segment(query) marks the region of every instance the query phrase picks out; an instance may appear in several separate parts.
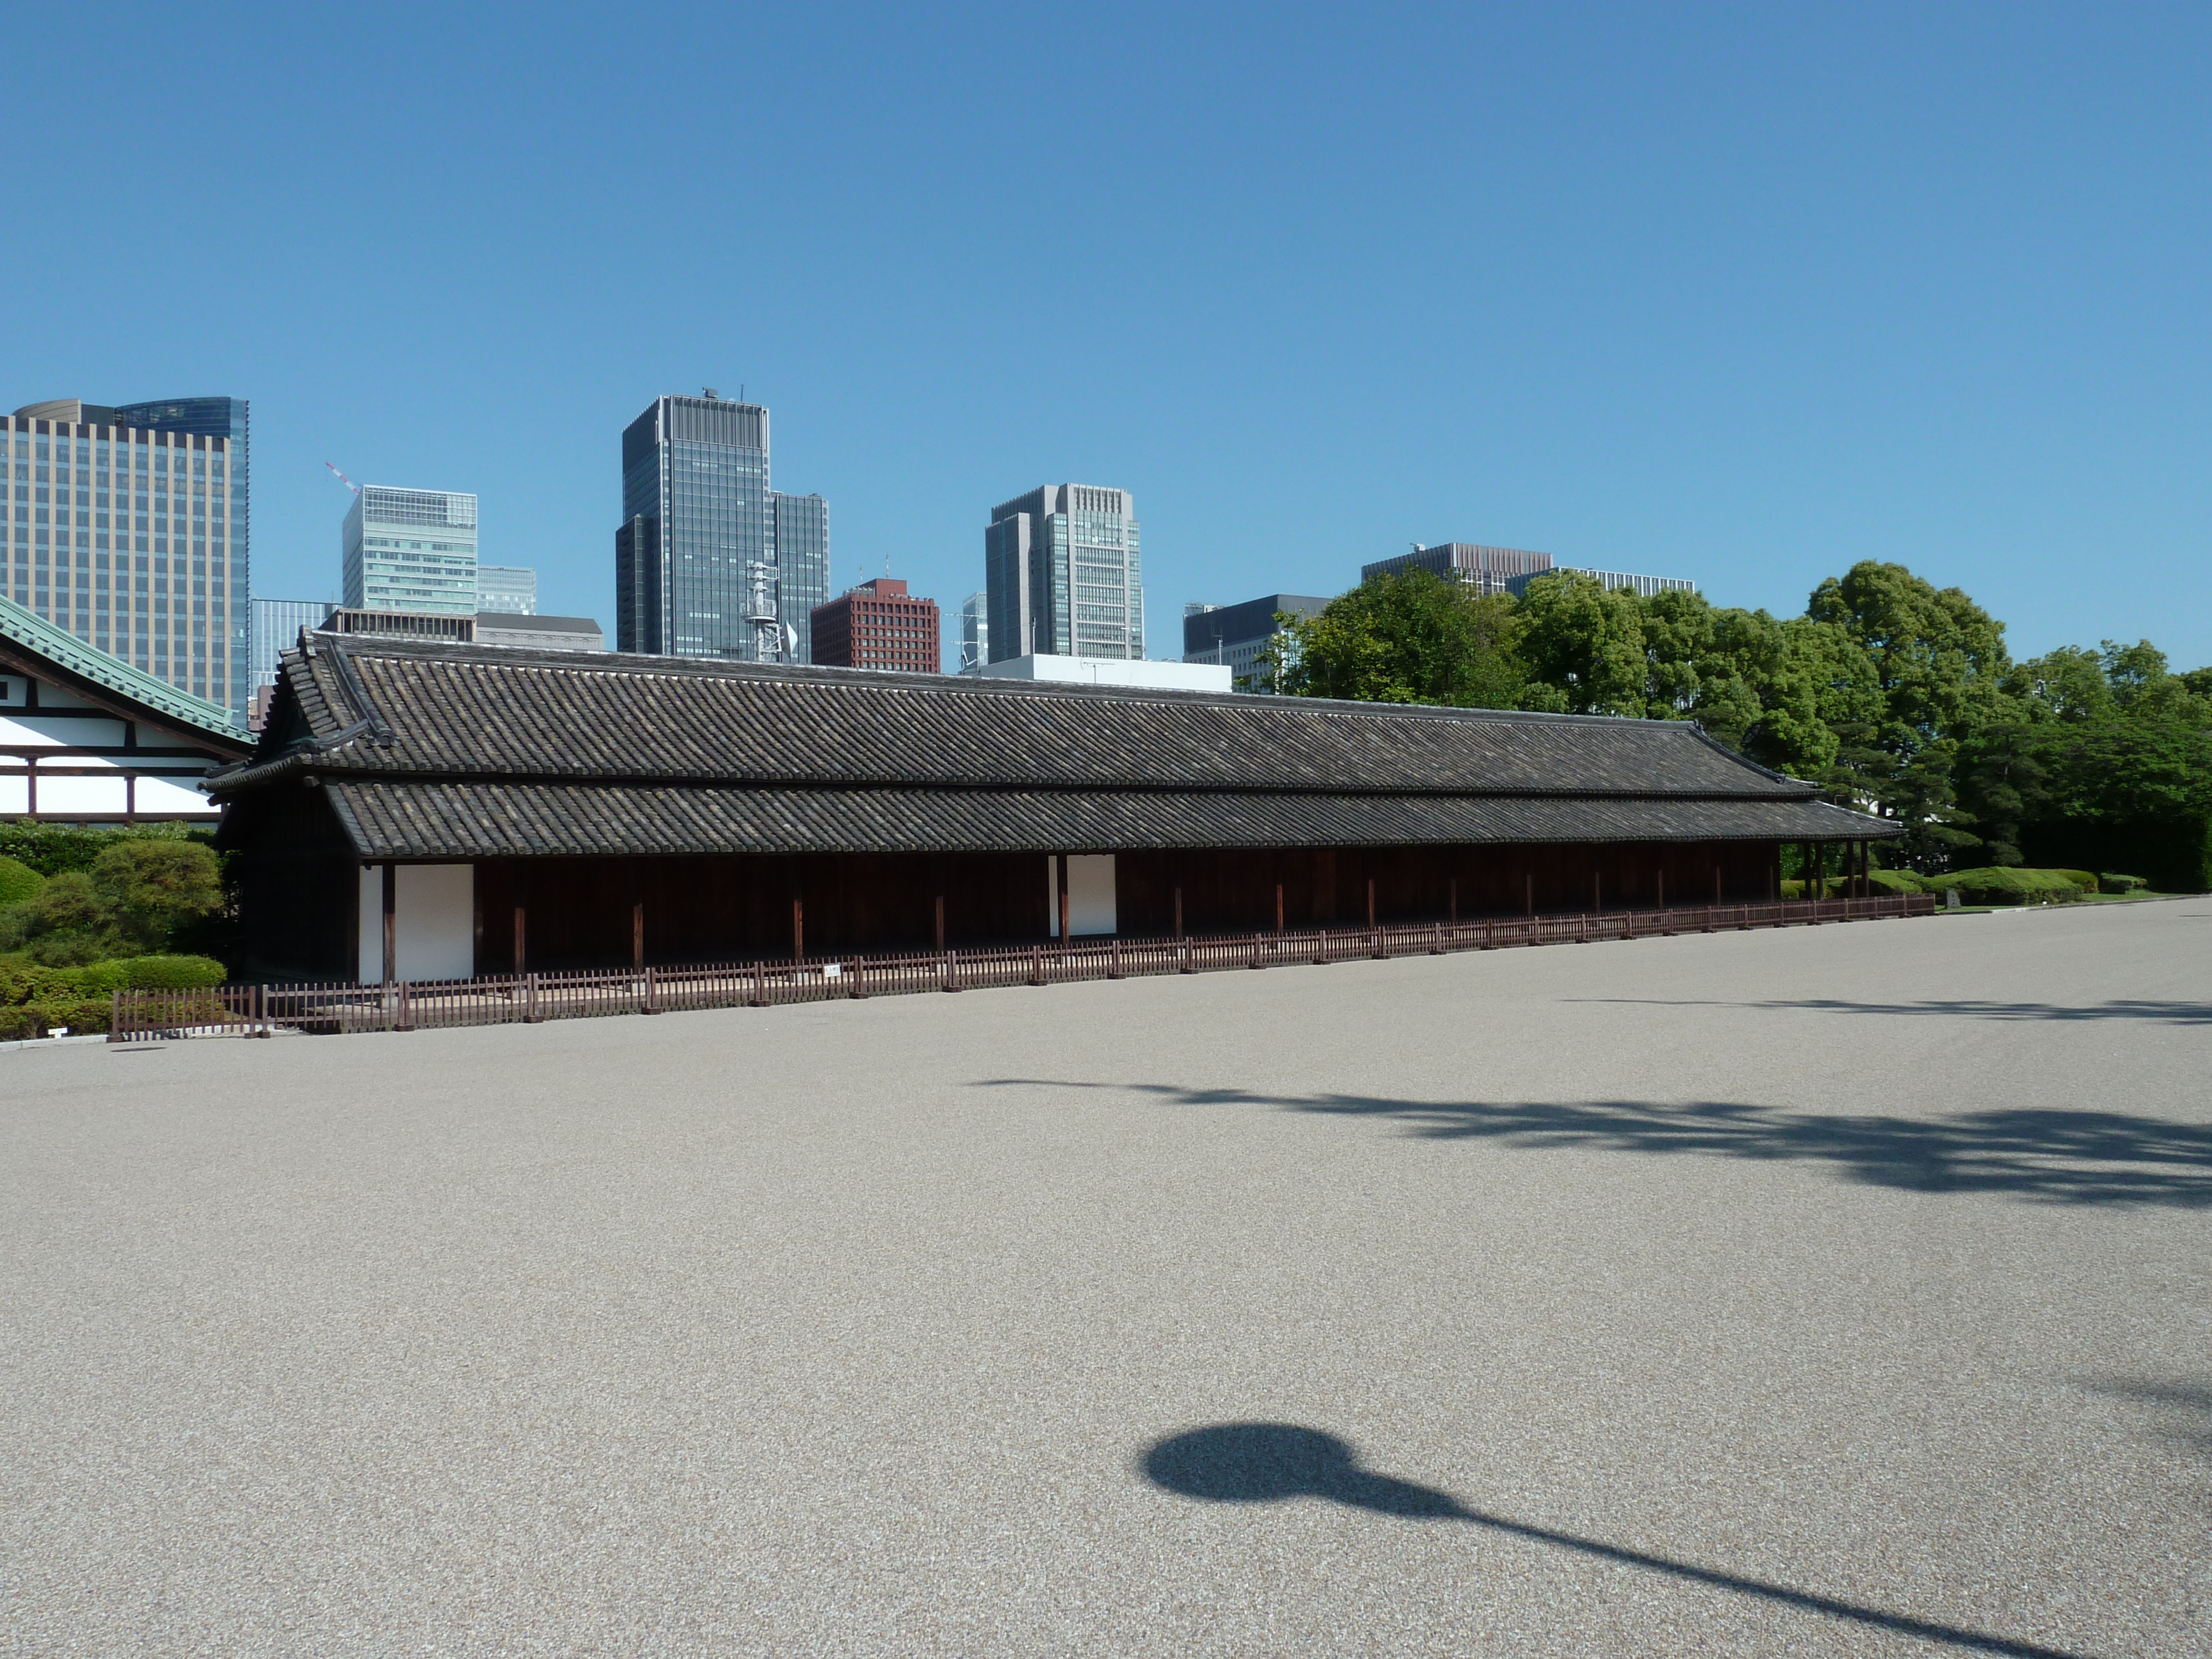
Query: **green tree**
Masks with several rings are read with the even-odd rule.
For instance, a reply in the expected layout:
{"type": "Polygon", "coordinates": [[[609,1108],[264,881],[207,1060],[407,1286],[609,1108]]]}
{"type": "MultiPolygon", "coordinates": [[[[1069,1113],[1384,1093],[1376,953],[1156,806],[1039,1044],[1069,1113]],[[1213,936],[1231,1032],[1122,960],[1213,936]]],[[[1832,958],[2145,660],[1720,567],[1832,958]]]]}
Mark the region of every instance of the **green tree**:
{"type": "Polygon", "coordinates": [[[207,848],[195,842],[159,839],[112,841],[100,849],[88,870],[66,870],[48,878],[35,895],[8,913],[7,931],[35,960],[52,965],[64,965],[163,951],[179,931],[220,909],[223,898],[216,860],[207,848]]]}
{"type": "Polygon", "coordinates": [[[1649,711],[1650,674],[1642,604],[1630,589],[1607,591],[1594,578],[1580,573],[1558,572],[1535,578],[1527,586],[1520,607],[1520,653],[1529,677],[1561,694],[1568,713],[1642,716],[1649,711]]]}
{"type": "Polygon", "coordinates": [[[1481,595],[1470,585],[1413,569],[1371,580],[1333,600],[1312,619],[1279,615],[1279,635],[1265,659],[1286,693],[1297,696],[1482,708],[1513,708],[1527,678],[1514,649],[1517,630],[1512,602],[1504,595],[1481,595]]]}

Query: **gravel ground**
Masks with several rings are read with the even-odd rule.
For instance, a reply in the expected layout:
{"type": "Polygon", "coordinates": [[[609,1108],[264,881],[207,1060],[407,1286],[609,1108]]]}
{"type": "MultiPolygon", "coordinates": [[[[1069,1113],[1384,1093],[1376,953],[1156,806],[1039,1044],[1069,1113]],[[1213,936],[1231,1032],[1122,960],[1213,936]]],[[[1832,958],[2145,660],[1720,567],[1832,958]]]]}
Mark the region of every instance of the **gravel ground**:
{"type": "Polygon", "coordinates": [[[21,1051],[0,1057],[0,1649],[45,1655],[2205,1654],[2212,1636],[2212,901],[2194,900],[495,1030],[21,1051]]]}

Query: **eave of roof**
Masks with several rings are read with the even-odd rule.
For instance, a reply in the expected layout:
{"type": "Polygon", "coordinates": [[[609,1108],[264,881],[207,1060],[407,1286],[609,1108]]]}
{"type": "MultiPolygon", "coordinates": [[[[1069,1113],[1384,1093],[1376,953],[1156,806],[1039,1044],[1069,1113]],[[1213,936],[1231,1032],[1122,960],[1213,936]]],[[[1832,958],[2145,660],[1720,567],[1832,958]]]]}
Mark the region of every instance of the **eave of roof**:
{"type": "Polygon", "coordinates": [[[465,860],[491,857],[626,856],[830,853],[974,853],[1671,842],[1889,839],[1903,827],[1813,799],[1650,798],[1608,799],[1337,793],[840,789],[411,780],[334,775],[322,792],[361,858],[465,860]]]}
{"type": "Polygon", "coordinates": [[[9,599],[0,596],[0,637],[76,679],[127,703],[147,717],[211,739],[226,750],[241,751],[252,745],[252,734],[220,706],[190,695],[86,642],[9,599]]]}

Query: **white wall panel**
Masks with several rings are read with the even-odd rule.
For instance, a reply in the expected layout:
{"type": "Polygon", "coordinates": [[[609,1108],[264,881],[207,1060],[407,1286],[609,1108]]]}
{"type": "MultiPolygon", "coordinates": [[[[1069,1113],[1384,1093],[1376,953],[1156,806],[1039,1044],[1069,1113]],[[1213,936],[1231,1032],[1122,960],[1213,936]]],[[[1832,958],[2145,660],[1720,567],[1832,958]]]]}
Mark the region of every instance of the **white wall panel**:
{"type": "Polygon", "coordinates": [[[1067,860],[1070,931],[1073,935],[1111,934],[1117,931],[1115,863],[1113,854],[1070,856],[1067,860]]]}
{"type": "MultiPolygon", "coordinates": [[[[402,865],[397,868],[395,890],[396,977],[410,981],[466,978],[474,973],[474,906],[472,864],[402,865]]],[[[382,866],[372,865],[362,868],[359,884],[359,978],[363,984],[382,981],[382,866]]]]}
{"type": "Polygon", "coordinates": [[[40,817],[66,817],[79,815],[120,816],[126,809],[125,784],[122,775],[103,777],[57,776],[41,773],[39,781],[39,814],[40,817]]]}

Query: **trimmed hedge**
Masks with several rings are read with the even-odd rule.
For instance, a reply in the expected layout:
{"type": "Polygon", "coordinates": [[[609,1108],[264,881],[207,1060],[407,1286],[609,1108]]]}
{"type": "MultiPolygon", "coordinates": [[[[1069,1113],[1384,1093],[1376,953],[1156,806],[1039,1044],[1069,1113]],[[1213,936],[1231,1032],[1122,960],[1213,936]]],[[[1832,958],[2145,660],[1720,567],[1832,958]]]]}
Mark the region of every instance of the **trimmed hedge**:
{"type": "Polygon", "coordinates": [[[2077,878],[2088,872],[1994,866],[1923,878],[1924,890],[1938,894],[1955,889],[1966,902],[1981,905],[2067,902],[2095,888],[2093,876],[2087,890],[2077,878]]]}
{"type": "Polygon", "coordinates": [[[2122,895],[2142,890],[2148,886],[2147,879],[2139,876],[2106,872],[2098,877],[2098,890],[2105,894],[2122,895]]]}
{"type": "Polygon", "coordinates": [[[76,968],[51,968],[36,965],[20,957],[0,957],[0,1042],[43,1036],[48,1029],[67,1026],[72,1033],[104,1032],[109,1029],[112,994],[118,989],[185,990],[211,988],[223,983],[227,976],[222,963],[203,957],[169,955],[109,960],[76,968]]]}
{"type": "Polygon", "coordinates": [[[36,895],[45,884],[45,878],[20,860],[0,854],[0,908],[22,902],[36,895]]]}

